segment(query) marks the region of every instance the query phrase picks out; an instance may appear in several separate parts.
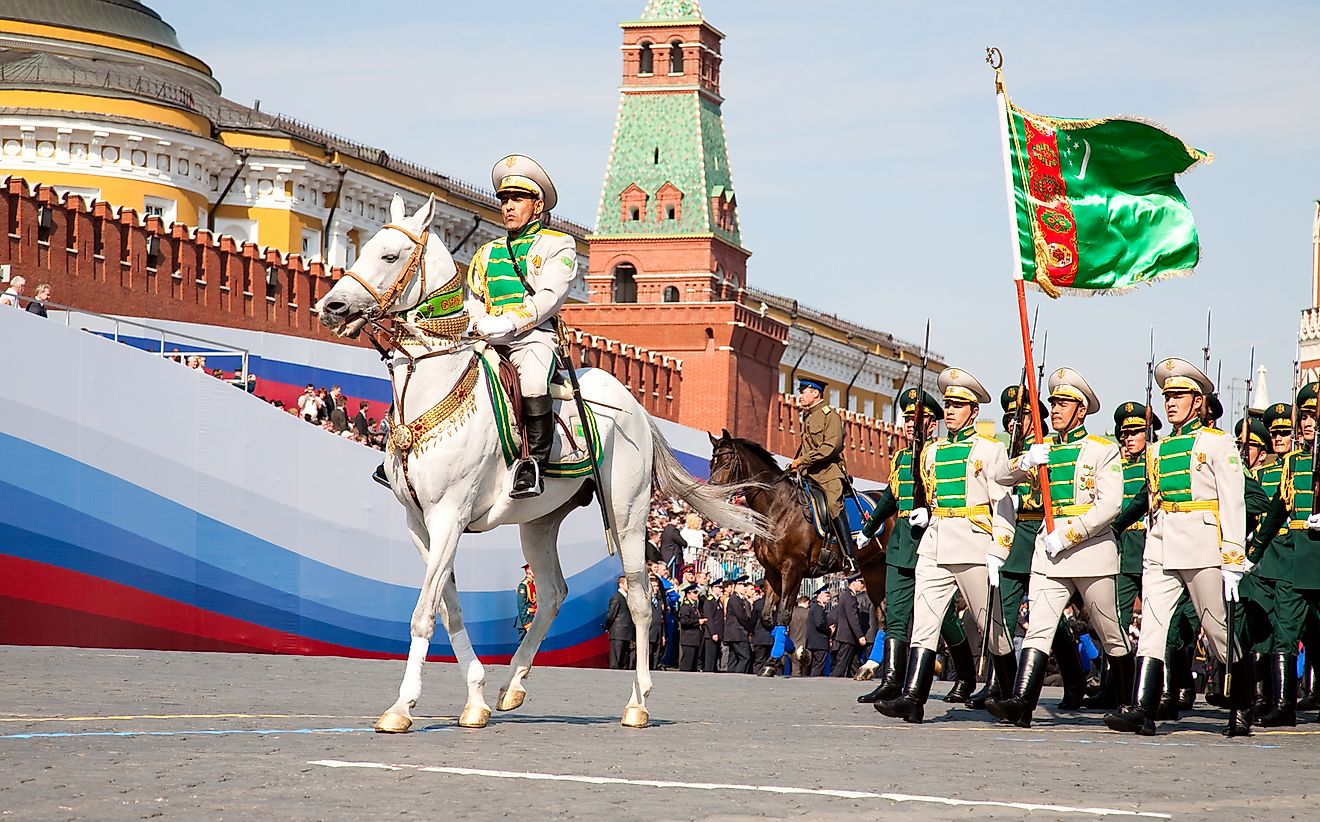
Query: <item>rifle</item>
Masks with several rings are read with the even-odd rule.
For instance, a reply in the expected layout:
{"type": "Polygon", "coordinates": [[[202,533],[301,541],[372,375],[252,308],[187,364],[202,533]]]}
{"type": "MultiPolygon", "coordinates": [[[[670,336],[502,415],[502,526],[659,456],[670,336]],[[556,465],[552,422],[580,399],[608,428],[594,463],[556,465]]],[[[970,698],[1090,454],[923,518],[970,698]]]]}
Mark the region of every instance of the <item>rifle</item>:
{"type": "Polygon", "coordinates": [[[1153,325],[1150,330],[1150,353],[1148,361],[1148,370],[1145,395],[1146,447],[1150,447],[1154,436],[1154,417],[1152,404],[1154,377],[1154,358],[1153,325]]]}
{"type": "Polygon", "coordinates": [[[1045,372],[1048,342],[1048,330],[1046,330],[1043,336],[1041,354],[1037,369],[1037,386],[1043,385],[1045,372]]]}
{"type": "MultiPolygon", "coordinates": [[[[1025,361],[1018,386],[1017,403],[1014,414],[1013,427],[1010,432],[1009,453],[1010,458],[1015,457],[1020,451],[1024,443],[1025,435],[1025,419],[1027,408],[1027,380],[1025,361]]],[[[1038,324],[1039,312],[1038,305],[1033,318],[1031,336],[1033,343],[1038,324]]]]}
{"type": "Polygon", "coordinates": [[[926,326],[917,390],[912,447],[911,471],[913,483],[913,508],[927,508],[928,496],[924,480],[921,462],[926,437],[925,402],[924,380],[928,364],[929,348],[930,322],[928,318],[926,326]]]}
{"type": "Polygon", "coordinates": [[[1254,364],[1254,346],[1251,347],[1249,370],[1245,385],[1246,398],[1243,408],[1242,429],[1239,446],[1244,468],[1251,468],[1248,458],[1249,424],[1251,414],[1250,399],[1253,382],[1254,364]]]}
{"type": "Polygon", "coordinates": [[[1298,438],[1298,433],[1297,428],[1299,423],[1296,396],[1300,389],[1300,361],[1298,352],[1298,358],[1295,358],[1293,365],[1293,373],[1292,394],[1290,398],[1292,402],[1291,423],[1291,440],[1289,444],[1289,451],[1293,450],[1297,446],[1298,438]]]}

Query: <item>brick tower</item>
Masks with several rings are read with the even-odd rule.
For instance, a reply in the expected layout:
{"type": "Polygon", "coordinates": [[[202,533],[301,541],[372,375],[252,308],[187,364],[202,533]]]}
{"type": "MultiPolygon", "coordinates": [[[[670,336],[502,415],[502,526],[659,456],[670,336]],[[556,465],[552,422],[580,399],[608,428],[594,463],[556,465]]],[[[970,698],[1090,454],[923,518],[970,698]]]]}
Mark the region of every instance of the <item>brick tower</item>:
{"type": "Polygon", "coordinates": [[[594,233],[590,235],[589,304],[566,308],[566,320],[578,327],[682,358],[684,402],[677,422],[717,432],[722,428],[764,442],[769,405],[778,390],[777,373],[788,328],[739,304],[750,254],[742,245],[721,111],[720,78],[722,33],[704,20],[698,0],[649,0],[639,20],[622,23],[624,56],[620,105],[594,233]]]}

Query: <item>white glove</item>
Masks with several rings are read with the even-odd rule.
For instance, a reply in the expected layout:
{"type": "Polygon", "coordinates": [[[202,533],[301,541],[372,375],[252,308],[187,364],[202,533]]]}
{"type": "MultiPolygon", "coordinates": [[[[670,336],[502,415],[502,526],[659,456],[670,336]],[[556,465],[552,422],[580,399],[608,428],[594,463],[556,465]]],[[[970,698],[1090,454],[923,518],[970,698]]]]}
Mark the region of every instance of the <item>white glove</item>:
{"type": "Polygon", "coordinates": [[[855,538],[855,543],[858,550],[862,550],[867,545],[875,538],[878,538],[883,531],[883,527],[876,533],[875,537],[871,538],[866,537],[863,533],[858,533],[855,538]]]}
{"type": "Polygon", "coordinates": [[[1019,465],[1024,470],[1031,470],[1049,462],[1049,445],[1046,443],[1035,443],[1030,446],[1020,459],[1019,465]]]}
{"type": "Polygon", "coordinates": [[[993,554],[988,554],[986,558],[986,562],[989,584],[991,587],[998,588],[1000,584],[1000,570],[1006,561],[993,554]]]}
{"type": "Polygon", "coordinates": [[[1258,564],[1253,562],[1248,558],[1244,558],[1244,573],[1251,573],[1258,564]]]}
{"type": "Polygon", "coordinates": [[[473,327],[476,335],[485,338],[492,343],[498,344],[508,341],[513,335],[516,329],[516,324],[510,317],[502,316],[483,316],[477,319],[473,327]]]}
{"type": "Polygon", "coordinates": [[[1044,547],[1048,557],[1053,558],[1063,551],[1065,547],[1062,539],[1055,530],[1045,534],[1044,543],[1044,547]]]}
{"type": "Polygon", "coordinates": [[[1308,530],[1320,530],[1320,514],[1311,514],[1306,521],[1308,530]]]}
{"type": "Polygon", "coordinates": [[[925,508],[917,508],[910,512],[908,521],[910,526],[914,528],[924,528],[929,524],[930,520],[929,511],[925,508]]]}
{"type": "Polygon", "coordinates": [[[1223,579],[1224,593],[1224,597],[1227,602],[1239,602],[1239,585],[1244,573],[1240,571],[1225,568],[1221,568],[1221,574],[1223,579]]]}

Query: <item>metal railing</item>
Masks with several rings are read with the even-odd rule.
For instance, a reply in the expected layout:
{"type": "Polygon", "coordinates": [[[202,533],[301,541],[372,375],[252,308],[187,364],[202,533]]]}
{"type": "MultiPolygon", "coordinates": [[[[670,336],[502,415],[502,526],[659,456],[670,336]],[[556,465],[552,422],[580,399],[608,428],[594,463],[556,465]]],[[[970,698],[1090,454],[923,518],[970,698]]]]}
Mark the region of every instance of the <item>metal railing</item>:
{"type": "Polygon", "coordinates": [[[238,358],[238,367],[234,368],[234,377],[224,380],[241,388],[246,388],[249,375],[249,350],[146,323],[66,305],[46,300],[45,305],[52,315],[62,313],[66,326],[73,327],[73,317],[77,315],[93,318],[101,322],[80,326],[83,331],[99,335],[118,343],[128,343],[141,339],[159,338],[159,351],[150,351],[139,346],[132,346],[139,350],[183,363],[191,357],[238,358]],[[126,326],[153,332],[146,336],[134,335],[130,337],[121,331],[126,326]],[[167,345],[182,340],[193,344],[190,348],[181,349],[174,344],[167,352],[167,345]]]}

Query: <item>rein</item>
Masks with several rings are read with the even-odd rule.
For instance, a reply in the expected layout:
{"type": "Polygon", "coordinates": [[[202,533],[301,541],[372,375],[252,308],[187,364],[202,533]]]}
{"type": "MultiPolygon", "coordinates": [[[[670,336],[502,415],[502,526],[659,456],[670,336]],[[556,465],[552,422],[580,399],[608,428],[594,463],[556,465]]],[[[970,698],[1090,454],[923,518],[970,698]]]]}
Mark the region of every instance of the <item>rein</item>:
{"type": "Polygon", "coordinates": [[[395,279],[383,294],[378,292],[375,288],[350,269],[346,270],[343,275],[352,279],[365,289],[377,303],[377,315],[388,313],[390,308],[400,297],[415,273],[419,275],[422,294],[426,294],[426,272],[424,256],[426,245],[430,235],[430,231],[425,231],[419,236],[396,224],[391,223],[383,226],[381,230],[392,229],[404,234],[414,245],[413,250],[395,279]]]}

